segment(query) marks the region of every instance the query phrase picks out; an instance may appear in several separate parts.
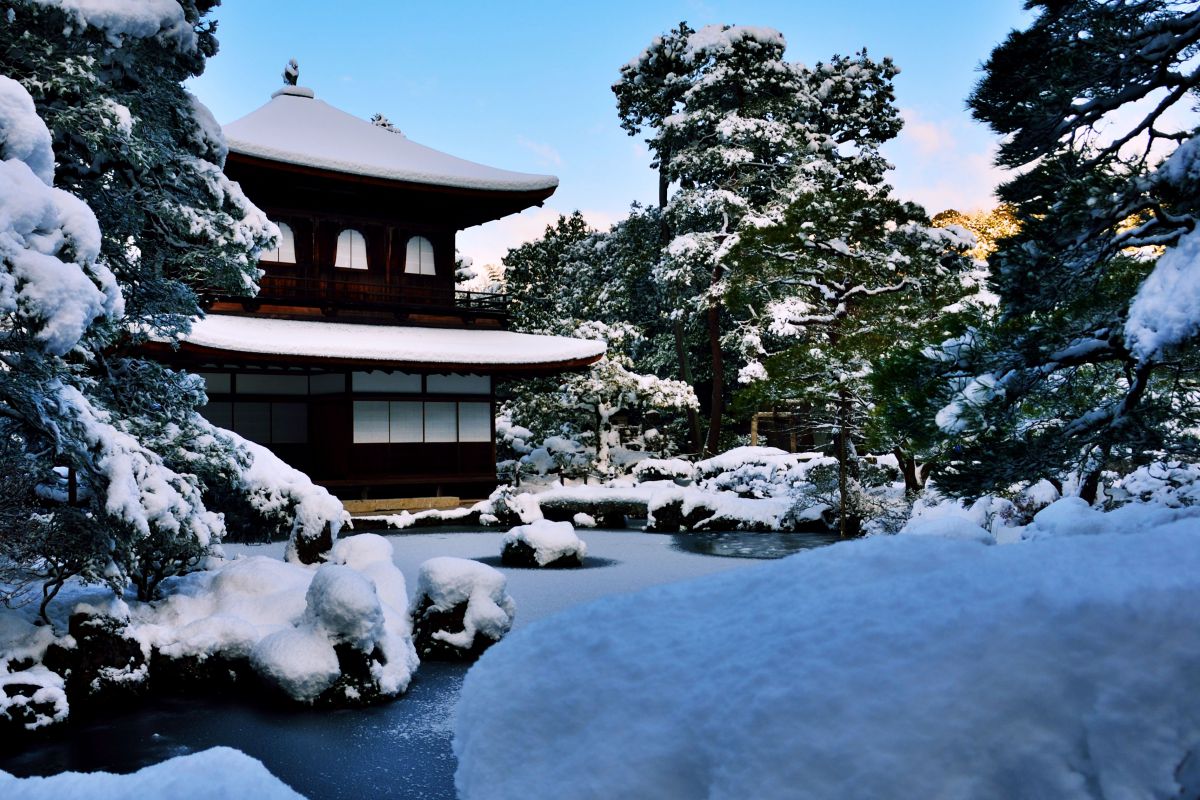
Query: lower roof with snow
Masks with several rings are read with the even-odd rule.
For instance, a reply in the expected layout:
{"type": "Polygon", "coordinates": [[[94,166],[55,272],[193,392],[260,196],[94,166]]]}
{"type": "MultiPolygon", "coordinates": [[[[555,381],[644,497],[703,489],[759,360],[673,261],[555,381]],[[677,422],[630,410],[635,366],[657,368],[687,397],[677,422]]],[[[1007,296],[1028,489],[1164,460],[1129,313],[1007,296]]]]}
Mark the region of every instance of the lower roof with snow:
{"type": "Polygon", "coordinates": [[[607,348],[601,341],[493,330],[429,328],[342,323],[212,314],[194,324],[191,333],[181,338],[185,349],[218,356],[222,352],[342,364],[364,361],[396,368],[462,368],[485,372],[515,371],[526,372],[582,367],[601,359],[607,348]]]}

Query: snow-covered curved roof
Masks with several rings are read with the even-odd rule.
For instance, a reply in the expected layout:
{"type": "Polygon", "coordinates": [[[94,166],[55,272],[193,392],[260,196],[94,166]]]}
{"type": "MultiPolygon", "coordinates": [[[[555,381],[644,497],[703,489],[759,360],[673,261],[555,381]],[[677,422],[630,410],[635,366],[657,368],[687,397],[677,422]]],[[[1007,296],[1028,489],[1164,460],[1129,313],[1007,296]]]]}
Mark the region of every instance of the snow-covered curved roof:
{"type": "Polygon", "coordinates": [[[418,366],[457,365],[494,369],[506,367],[531,368],[581,365],[597,360],[606,350],[605,343],[600,341],[492,330],[403,327],[211,314],[196,323],[183,341],[192,346],[240,353],[340,360],[358,360],[418,366]]]}
{"type": "Polygon", "coordinates": [[[268,103],[223,128],[231,152],[279,162],[384,179],[447,187],[497,191],[532,191],[552,189],[558,186],[557,177],[508,171],[461,159],[414,142],[400,133],[356,117],[315,98],[311,90],[303,87],[286,86],[274,94],[268,103]]]}

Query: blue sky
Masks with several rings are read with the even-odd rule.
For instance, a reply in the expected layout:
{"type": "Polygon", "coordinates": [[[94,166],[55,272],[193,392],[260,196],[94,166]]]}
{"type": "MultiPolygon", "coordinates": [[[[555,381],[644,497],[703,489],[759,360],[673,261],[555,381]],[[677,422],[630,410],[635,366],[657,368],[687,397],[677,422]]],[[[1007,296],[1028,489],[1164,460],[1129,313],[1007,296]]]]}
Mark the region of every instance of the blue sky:
{"type": "Polygon", "coordinates": [[[538,235],[559,213],[579,209],[600,227],[622,217],[632,201],[654,202],[657,182],[644,143],[620,130],[610,87],[622,65],[638,54],[654,36],[685,20],[693,27],[715,23],[768,25],[785,33],[788,58],[808,64],[865,47],[874,56],[892,55],[902,71],[896,80],[897,103],[906,118],[905,130],[887,151],[897,168],[891,179],[901,196],[923,203],[932,214],[951,206],[963,210],[988,206],[997,175],[990,165],[994,136],[968,118],[963,102],[978,77],[977,67],[1009,30],[1027,21],[1019,0],[847,0],[841,4],[803,0],[636,2],[444,2],[440,3],[230,0],[216,12],[221,50],[192,88],[224,124],[267,102],[289,57],[299,60],[302,84],[313,88],[319,98],[364,118],[381,111],[410,138],[461,157],[508,169],[559,175],[562,185],[545,207],[462,232],[458,248],[481,263],[497,261],[508,247],[538,235]]]}

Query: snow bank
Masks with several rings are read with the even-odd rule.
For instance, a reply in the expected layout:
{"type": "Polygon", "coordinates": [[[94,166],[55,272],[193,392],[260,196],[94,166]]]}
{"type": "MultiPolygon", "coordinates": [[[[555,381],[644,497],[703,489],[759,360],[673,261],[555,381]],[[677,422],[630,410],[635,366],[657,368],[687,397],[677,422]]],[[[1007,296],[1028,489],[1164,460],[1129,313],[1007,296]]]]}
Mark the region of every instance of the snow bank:
{"type": "Polygon", "coordinates": [[[225,800],[232,797],[252,797],[256,800],[303,800],[302,796],[275,777],[257,760],[237,750],[225,747],[217,747],[202,752],[176,757],[129,774],[67,772],[47,777],[18,778],[0,770],[0,795],[13,800],[122,800],[132,797],[151,798],[161,797],[176,800],[225,800]]]}
{"type": "Polygon", "coordinates": [[[1158,511],[1142,507],[1116,520],[1127,534],[1059,535],[1002,547],[916,536],[876,537],[814,550],[774,563],[580,606],[512,634],[468,673],[458,710],[454,749],[460,761],[455,783],[462,798],[585,797],[831,798],[838,797],[1181,797],[1181,765],[1200,756],[1200,638],[1192,635],[1200,592],[1200,521],[1195,516],[1162,524],[1158,511]]]}
{"type": "Polygon", "coordinates": [[[559,562],[575,561],[582,563],[587,551],[586,544],[578,538],[571,523],[567,522],[553,522],[542,519],[526,525],[518,526],[506,533],[502,540],[505,560],[509,559],[514,550],[526,548],[532,551],[532,557],[537,566],[545,566],[559,562]]]}
{"type": "Polygon", "coordinates": [[[494,642],[500,640],[511,629],[515,615],[515,603],[507,593],[507,580],[503,574],[489,566],[473,560],[451,557],[437,557],[424,562],[420,568],[412,609],[413,623],[419,632],[425,627],[424,623],[462,607],[461,629],[440,628],[429,631],[428,638],[435,642],[441,642],[458,651],[472,651],[484,639],[494,642]]]}

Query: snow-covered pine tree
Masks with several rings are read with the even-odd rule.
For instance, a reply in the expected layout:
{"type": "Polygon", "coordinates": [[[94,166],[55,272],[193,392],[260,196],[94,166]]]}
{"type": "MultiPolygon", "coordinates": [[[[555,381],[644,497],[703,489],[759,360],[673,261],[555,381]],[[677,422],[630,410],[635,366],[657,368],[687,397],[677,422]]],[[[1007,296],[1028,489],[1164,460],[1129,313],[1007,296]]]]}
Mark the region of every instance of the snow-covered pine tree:
{"type": "Polygon", "coordinates": [[[220,129],[205,108],[180,85],[216,51],[213,24],[202,19],[215,2],[59,4],[48,0],[0,0],[0,73],[9,77],[0,119],[0,148],[10,163],[23,162],[38,182],[67,191],[37,189],[28,174],[6,187],[15,215],[9,219],[3,268],[10,299],[1,307],[7,332],[0,353],[6,365],[0,385],[0,425],[10,452],[17,448],[37,481],[37,502],[89,533],[50,538],[39,563],[68,565],[46,577],[50,584],[72,573],[121,585],[131,578],[143,597],[152,594],[163,577],[194,564],[225,531],[222,518],[206,508],[206,497],[229,513],[306,533],[341,524],[343,513],[337,501],[291,474],[272,456],[210,426],[194,409],[205,399],[201,381],[142,359],[137,348],[150,337],[170,340],[187,328],[206,295],[254,290],[256,252],[271,243],[276,230],[221,171],[226,149],[220,129]],[[103,541],[76,559],[72,542],[103,541]],[[75,201],[46,201],[46,190],[75,201]]]}
{"type": "Polygon", "coordinates": [[[1014,209],[1022,229],[992,258],[993,288],[1001,299],[999,322],[949,344],[946,360],[956,392],[938,415],[939,426],[954,440],[961,456],[938,484],[966,495],[1027,481],[1081,474],[1085,496],[1093,496],[1101,469],[1171,454],[1196,453],[1196,338],[1200,325],[1200,233],[1196,228],[1200,205],[1200,141],[1193,111],[1200,78],[1194,59],[1200,45],[1200,11],[1195,4],[1158,0],[1072,2],[1029,2],[1038,15],[1026,30],[1013,32],[991,55],[969,103],[974,115],[1004,137],[997,164],[1019,170],[998,192],[1014,209]]]}
{"type": "Polygon", "coordinates": [[[702,316],[707,333],[707,359],[712,380],[706,450],[718,449],[726,397],[726,338],[731,323],[723,298],[730,288],[728,258],[742,233],[777,219],[790,200],[800,167],[817,162],[848,175],[880,173],[884,163],[877,148],[899,131],[899,116],[892,105],[891,79],[897,72],[888,59],[874,63],[864,52],[852,57],[836,57],[811,69],[784,60],[785,38],[774,29],[744,26],[709,26],[695,32],[683,25],[657,40],[625,68],[615,89],[624,128],[632,134],[648,127],[652,132],[647,140],[667,182],[679,185],[665,208],[666,244],[654,271],[661,292],[672,299],[676,317],[702,316]]]}
{"type": "MultiPolygon", "coordinates": [[[[619,411],[632,411],[642,417],[648,410],[683,415],[697,407],[693,390],[687,383],[661,377],[663,361],[670,361],[669,335],[663,327],[666,314],[659,304],[648,272],[658,246],[659,214],[635,206],[629,217],[605,232],[593,231],[578,212],[548,227],[544,237],[511,250],[504,260],[506,284],[516,328],[530,331],[602,339],[609,344],[609,355],[586,372],[559,379],[522,381],[505,407],[513,422],[545,436],[566,436],[578,439],[590,450],[593,471],[606,476],[613,472],[609,457],[614,434],[610,420],[619,411]]],[[[674,437],[666,434],[659,444],[662,452],[676,452],[674,437]]]]}
{"type": "MultiPolygon", "coordinates": [[[[858,470],[854,447],[870,414],[891,398],[875,396],[869,382],[879,360],[970,290],[962,281],[971,264],[963,255],[975,242],[963,228],[932,228],[920,207],[894,199],[879,175],[871,185],[820,168],[776,223],[744,234],[729,261],[732,288],[728,300],[744,321],[739,332],[747,363],[739,377],[749,388],[745,399],[762,406],[804,406],[814,424],[833,433],[839,465],[842,536],[857,534],[860,522],[852,509],[858,470]]],[[[902,442],[887,443],[911,469],[911,450],[902,442]]]]}

